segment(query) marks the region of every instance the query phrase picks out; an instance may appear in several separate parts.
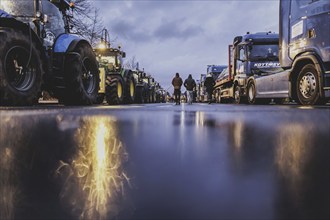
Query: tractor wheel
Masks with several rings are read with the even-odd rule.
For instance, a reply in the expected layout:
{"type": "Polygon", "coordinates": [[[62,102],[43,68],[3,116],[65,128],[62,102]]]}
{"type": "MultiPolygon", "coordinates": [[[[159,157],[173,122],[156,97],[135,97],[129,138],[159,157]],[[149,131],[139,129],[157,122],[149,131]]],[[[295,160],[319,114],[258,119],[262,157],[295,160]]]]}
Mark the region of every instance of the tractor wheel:
{"type": "Polygon", "coordinates": [[[125,90],[124,96],[125,102],[126,103],[130,104],[134,102],[136,93],[136,89],[135,87],[136,85],[132,72],[129,72],[126,77],[125,90]]]}
{"type": "Polygon", "coordinates": [[[105,96],[105,94],[103,93],[100,94],[99,93],[96,99],[95,104],[102,104],[104,100],[105,96]]]}
{"type": "Polygon", "coordinates": [[[317,72],[313,64],[308,64],[301,70],[298,76],[297,81],[297,86],[296,84],[297,91],[298,103],[304,105],[314,105],[320,99],[319,88],[319,82],[317,72]]]}
{"type": "Polygon", "coordinates": [[[137,87],[136,90],[135,99],[135,103],[142,103],[144,102],[143,95],[143,87],[137,87]]]}
{"type": "Polygon", "coordinates": [[[123,86],[124,84],[122,78],[119,76],[112,76],[112,77],[109,84],[106,87],[106,99],[108,104],[111,105],[116,105],[123,104],[124,99],[123,92],[123,86]]]}
{"type": "Polygon", "coordinates": [[[43,82],[43,77],[44,71],[40,53],[37,48],[37,45],[29,39],[29,37],[22,32],[17,30],[6,28],[0,29],[0,101],[0,105],[5,105],[24,106],[36,104],[41,93],[41,86],[43,82]]]}
{"type": "Polygon", "coordinates": [[[64,74],[65,88],[65,92],[60,95],[59,99],[63,104],[68,105],[90,105],[96,102],[97,97],[99,88],[99,74],[98,65],[96,60],[95,55],[90,45],[86,44],[78,44],[78,45],[73,52],[78,54],[70,54],[66,57],[65,61],[64,74]]]}
{"type": "Polygon", "coordinates": [[[248,83],[247,88],[247,100],[249,104],[254,104],[256,100],[256,89],[255,84],[251,79],[248,83]]]}

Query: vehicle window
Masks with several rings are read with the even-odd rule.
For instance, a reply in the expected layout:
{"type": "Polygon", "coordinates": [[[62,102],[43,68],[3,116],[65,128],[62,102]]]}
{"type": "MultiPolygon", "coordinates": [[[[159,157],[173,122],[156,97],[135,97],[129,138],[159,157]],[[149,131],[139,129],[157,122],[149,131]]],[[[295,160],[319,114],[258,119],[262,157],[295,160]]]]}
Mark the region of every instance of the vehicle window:
{"type": "Polygon", "coordinates": [[[248,55],[250,60],[253,61],[261,60],[264,61],[278,61],[278,52],[279,48],[278,45],[274,44],[275,45],[254,45],[249,47],[248,55]]]}
{"type": "Polygon", "coordinates": [[[239,52],[239,56],[240,60],[244,61],[245,59],[246,61],[245,50],[244,52],[244,47],[241,47],[239,52]]]}

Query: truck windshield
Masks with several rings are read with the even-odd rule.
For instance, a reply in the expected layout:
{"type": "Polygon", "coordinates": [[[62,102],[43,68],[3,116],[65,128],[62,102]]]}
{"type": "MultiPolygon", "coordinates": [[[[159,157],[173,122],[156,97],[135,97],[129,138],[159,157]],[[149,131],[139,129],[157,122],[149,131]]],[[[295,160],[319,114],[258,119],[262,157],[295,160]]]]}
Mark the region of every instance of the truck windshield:
{"type": "Polygon", "coordinates": [[[248,52],[248,56],[249,60],[254,61],[266,60],[269,61],[278,61],[278,52],[279,48],[278,45],[274,44],[270,44],[272,45],[255,45],[249,46],[248,52]]]}

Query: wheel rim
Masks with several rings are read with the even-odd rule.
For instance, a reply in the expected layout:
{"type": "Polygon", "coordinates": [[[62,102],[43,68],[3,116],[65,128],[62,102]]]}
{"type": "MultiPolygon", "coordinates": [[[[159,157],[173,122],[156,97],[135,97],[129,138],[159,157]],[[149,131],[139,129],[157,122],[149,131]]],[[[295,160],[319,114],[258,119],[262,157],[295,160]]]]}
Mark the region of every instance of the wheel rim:
{"type": "Polygon", "coordinates": [[[236,103],[239,103],[240,99],[240,95],[239,88],[238,86],[236,87],[235,88],[235,99],[236,103]]]}
{"type": "Polygon", "coordinates": [[[117,94],[120,99],[122,96],[122,85],[119,81],[117,84],[117,94]]]}
{"type": "Polygon", "coordinates": [[[315,85],[317,84],[316,79],[313,73],[309,72],[307,72],[301,79],[299,83],[299,89],[302,96],[307,99],[311,97],[315,94],[317,86],[315,85]]]}
{"type": "Polygon", "coordinates": [[[131,79],[130,84],[130,96],[133,97],[134,97],[135,91],[134,83],[131,79]]]}
{"type": "Polygon", "coordinates": [[[19,91],[26,91],[30,89],[34,84],[36,77],[37,73],[37,69],[35,64],[31,58],[30,58],[30,52],[23,47],[19,46],[16,46],[9,49],[5,57],[5,71],[6,77],[10,85],[14,88],[19,91]]]}
{"type": "Polygon", "coordinates": [[[254,85],[252,84],[250,84],[248,94],[250,102],[251,101],[253,101],[254,97],[254,93],[255,93],[254,89],[254,85]]]}
{"type": "Polygon", "coordinates": [[[92,71],[92,63],[90,59],[89,58],[85,58],[83,61],[83,67],[82,80],[84,87],[85,91],[89,94],[93,93],[95,89],[96,85],[96,78],[92,71]]]}

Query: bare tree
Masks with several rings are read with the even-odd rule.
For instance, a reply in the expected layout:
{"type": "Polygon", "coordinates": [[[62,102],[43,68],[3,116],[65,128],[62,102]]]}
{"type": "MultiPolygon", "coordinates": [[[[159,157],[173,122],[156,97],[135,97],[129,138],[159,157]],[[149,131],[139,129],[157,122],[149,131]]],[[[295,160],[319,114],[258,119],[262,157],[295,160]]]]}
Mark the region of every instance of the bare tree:
{"type": "Polygon", "coordinates": [[[95,46],[99,41],[101,37],[103,27],[103,20],[99,15],[99,10],[96,8],[94,6],[90,0],[75,0],[75,8],[73,12],[73,17],[71,21],[71,23],[73,27],[73,32],[83,37],[88,40],[91,44],[93,46],[95,46]]]}
{"type": "Polygon", "coordinates": [[[130,69],[134,70],[132,69],[137,69],[138,67],[138,63],[135,56],[133,56],[133,57],[126,61],[127,62],[123,65],[127,68],[130,69]]]}

